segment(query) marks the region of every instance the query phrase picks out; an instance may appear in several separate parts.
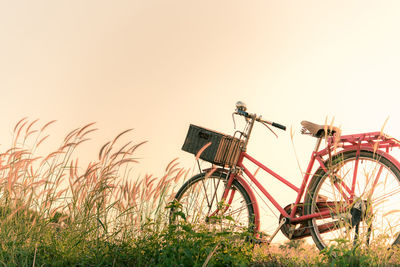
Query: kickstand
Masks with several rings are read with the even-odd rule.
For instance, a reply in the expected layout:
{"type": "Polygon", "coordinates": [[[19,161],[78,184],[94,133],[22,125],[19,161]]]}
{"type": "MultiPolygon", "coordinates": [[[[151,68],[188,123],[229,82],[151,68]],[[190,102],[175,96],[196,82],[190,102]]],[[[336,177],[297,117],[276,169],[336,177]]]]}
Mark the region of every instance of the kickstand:
{"type": "Polygon", "coordinates": [[[269,240],[268,239],[267,243],[270,244],[279,231],[286,222],[287,219],[286,218],[282,218],[278,227],[275,231],[271,236],[269,240]]]}

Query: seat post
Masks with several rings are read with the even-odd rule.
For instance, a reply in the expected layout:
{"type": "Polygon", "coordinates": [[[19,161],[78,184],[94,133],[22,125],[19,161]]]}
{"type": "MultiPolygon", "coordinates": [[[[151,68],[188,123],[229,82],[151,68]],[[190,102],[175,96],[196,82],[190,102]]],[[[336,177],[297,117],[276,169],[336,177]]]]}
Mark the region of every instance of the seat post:
{"type": "Polygon", "coordinates": [[[315,145],[314,152],[318,152],[322,139],[322,137],[318,137],[320,138],[317,138],[316,147],[315,145]]]}

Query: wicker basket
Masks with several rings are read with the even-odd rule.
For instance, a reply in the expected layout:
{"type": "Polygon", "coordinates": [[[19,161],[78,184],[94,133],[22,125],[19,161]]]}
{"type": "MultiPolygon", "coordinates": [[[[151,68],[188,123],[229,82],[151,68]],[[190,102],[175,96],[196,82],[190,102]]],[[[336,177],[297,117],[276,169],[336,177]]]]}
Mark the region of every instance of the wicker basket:
{"type": "Polygon", "coordinates": [[[200,153],[200,158],[204,160],[212,163],[217,165],[226,166],[232,166],[236,164],[238,160],[241,149],[243,146],[243,142],[237,138],[204,128],[191,124],[188,131],[182,150],[197,155],[202,148],[206,148],[200,153]]]}

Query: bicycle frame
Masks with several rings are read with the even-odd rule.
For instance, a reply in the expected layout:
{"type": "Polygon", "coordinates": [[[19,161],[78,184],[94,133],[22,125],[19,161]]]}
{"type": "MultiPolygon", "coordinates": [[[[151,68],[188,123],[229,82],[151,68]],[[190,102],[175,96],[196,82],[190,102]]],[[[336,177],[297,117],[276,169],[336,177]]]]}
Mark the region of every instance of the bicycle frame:
{"type": "MultiPolygon", "coordinates": [[[[327,146],[323,149],[319,150],[320,144],[323,138],[318,138],[316,146],[312,154],[300,188],[294,185],[278,174],[246,153],[245,148],[241,153],[235,168],[231,173],[228,179],[227,186],[223,197],[226,201],[229,193],[229,187],[236,178],[245,188],[253,202],[255,217],[255,230],[259,232],[260,224],[260,215],[257,202],[253,191],[245,179],[237,173],[243,172],[276,208],[280,213],[288,222],[296,224],[302,222],[318,217],[332,215],[332,210],[328,209],[321,212],[305,215],[296,216],[297,209],[300,205],[302,199],[308,190],[309,182],[315,162],[327,173],[329,168],[326,165],[327,160],[333,156],[331,152],[343,152],[356,150],[358,154],[363,150],[371,151],[379,156],[383,156],[390,160],[400,169],[400,163],[393,157],[389,154],[389,150],[394,147],[400,147],[400,141],[379,132],[373,132],[360,134],[343,136],[338,140],[333,136],[326,137],[327,146]],[[245,158],[296,192],[297,196],[295,201],[289,214],[261,184],[242,162],[245,158]]],[[[358,161],[357,159],[351,186],[343,183],[335,184],[342,193],[344,197],[350,204],[353,200],[355,189],[358,161]]],[[[378,182],[381,170],[377,173],[374,184],[378,182]]],[[[233,194],[227,202],[228,206],[232,200],[233,194]]],[[[282,222],[277,232],[283,224],[282,222]]]]}
{"type": "Polygon", "coordinates": [[[285,125],[265,120],[259,115],[246,112],[246,105],[239,101],[232,116],[238,115],[244,117],[246,122],[243,131],[236,131],[233,137],[210,130],[210,136],[216,137],[211,140],[190,129],[184,144],[193,142],[193,148],[182,149],[196,155],[196,160],[200,158],[213,164],[213,168],[193,177],[182,186],[175,197],[179,201],[183,201],[189,214],[193,219],[209,223],[230,221],[238,219],[238,227],[247,227],[248,231],[254,234],[255,241],[264,242],[264,235],[260,231],[261,217],[258,204],[258,195],[267,200],[280,212],[279,224],[266,243],[270,243],[280,230],[288,239],[293,240],[311,236],[319,249],[323,249],[331,242],[338,238],[346,238],[350,234],[354,244],[366,241],[368,245],[374,237],[390,235],[389,243],[400,244],[398,218],[391,215],[398,212],[398,199],[400,195],[400,163],[390,154],[391,148],[400,147],[400,141],[380,132],[373,132],[341,136],[340,128],[303,121],[301,134],[307,134],[317,138],[316,146],[312,152],[300,186],[295,185],[247,153],[247,147],[255,122],[260,122],[275,134],[269,125],[286,131],[285,125]],[[292,190],[296,193],[295,201],[283,207],[258,180],[255,176],[260,169],[292,190]],[[259,168],[253,175],[247,166],[250,162],[259,168]],[[214,141],[214,146],[206,156],[201,157],[203,152],[214,141]],[[396,221],[398,229],[393,230],[391,221],[396,221]],[[324,139],[324,147],[320,148],[324,139]],[[385,222],[379,218],[386,218],[385,222]]]}

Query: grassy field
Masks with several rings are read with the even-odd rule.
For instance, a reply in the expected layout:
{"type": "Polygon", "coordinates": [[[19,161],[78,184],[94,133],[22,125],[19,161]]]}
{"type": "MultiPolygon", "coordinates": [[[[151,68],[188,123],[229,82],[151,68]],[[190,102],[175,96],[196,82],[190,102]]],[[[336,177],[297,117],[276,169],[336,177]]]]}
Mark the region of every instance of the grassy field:
{"type": "Polygon", "coordinates": [[[74,152],[79,145],[89,140],[90,134],[96,130],[93,124],[89,124],[68,133],[58,148],[44,156],[35,155],[48,137],[46,130],[53,122],[41,125],[36,121],[21,120],[14,128],[12,147],[0,154],[0,236],[1,240],[0,265],[9,266],[387,266],[400,264],[400,254],[395,251],[382,250],[378,247],[362,248],[353,248],[345,240],[339,241],[337,246],[332,247],[320,253],[315,248],[300,241],[290,241],[281,245],[253,245],[244,241],[247,233],[201,229],[181,220],[177,223],[170,225],[168,221],[170,206],[179,204],[171,202],[178,185],[188,178],[188,171],[181,168],[175,159],[167,166],[164,177],[156,177],[147,175],[138,179],[132,176],[132,169],[136,163],[134,153],[141,144],[119,144],[119,139],[129,131],[122,133],[100,148],[98,158],[84,167],[78,165],[78,159],[74,157],[74,152]]]}

